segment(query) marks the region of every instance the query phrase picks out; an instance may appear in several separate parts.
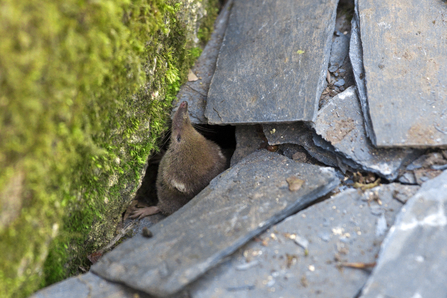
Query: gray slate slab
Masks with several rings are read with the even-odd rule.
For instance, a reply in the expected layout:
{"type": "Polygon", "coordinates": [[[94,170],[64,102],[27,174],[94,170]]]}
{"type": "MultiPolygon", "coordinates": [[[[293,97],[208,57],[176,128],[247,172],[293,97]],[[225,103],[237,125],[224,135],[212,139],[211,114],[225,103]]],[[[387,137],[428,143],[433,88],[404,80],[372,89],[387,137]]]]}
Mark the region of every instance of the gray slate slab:
{"type": "Polygon", "coordinates": [[[150,296],[140,291],[127,287],[127,286],[115,283],[105,280],[94,274],[89,272],[89,273],[70,278],[39,291],[32,295],[30,298],[109,298],[134,298],[138,297],[143,298],[149,298],[150,296]]]}
{"type": "Polygon", "coordinates": [[[440,176],[423,184],[419,191],[410,199],[397,217],[396,222],[383,242],[377,265],[373,272],[371,277],[366,284],[361,297],[365,298],[372,297],[422,297],[426,298],[447,297],[447,285],[446,281],[447,271],[447,219],[446,215],[447,205],[447,172],[443,172],[440,176]]]}
{"type": "Polygon", "coordinates": [[[181,88],[177,95],[177,101],[171,115],[172,119],[180,103],[184,101],[188,101],[188,111],[190,115],[190,119],[192,123],[201,124],[207,124],[208,122],[204,115],[207,99],[207,95],[212,77],[215,71],[217,58],[228,22],[233,0],[228,0],[224,7],[222,9],[214,24],[214,30],[201,55],[196,62],[191,71],[198,77],[198,81],[187,81],[181,88]]]}
{"type": "Polygon", "coordinates": [[[351,160],[347,159],[340,155],[335,153],[332,145],[324,140],[313,132],[313,130],[303,123],[297,122],[296,123],[286,124],[279,124],[263,125],[264,133],[270,145],[283,144],[296,144],[302,146],[313,158],[326,165],[339,168],[344,172],[358,165],[351,160]]]}
{"type": "Polygon", "coordinates": [[[137,236],[125,242],[106,255],[91,268],[93,272],[109,280],[120,282],[153,295],[166,296],[175,293],[194,280],[256,235],[270,226],[302,208],[318,198],[326,194],[340,183],[333,169],[297,163],[283,156],[263,150],[255,152],[211,181],[210,185],[178,211],[150,229],[154,236],[149,239],[137,236]],[[303,186],[295,192],[291,192],[286,181],[290,176],[296,176],[305,181],[303,186]]]}
{"type": "Polygon", "coordinates": [[[253,125],[248,126],[236,126],[236,148],[233,154],[231,159],[230,166],[234,166],[236,164],[245,157],[252,153],[261,147],[262,142],[264,141],[260,135],[262,135],[262,130],[263,129],[253,125]],[[261,129],[261,132],[258,131],[258,129],[261,129]]]}
{"type": "Polygon", "coordinates": [[[364,127],[364,122],[355,87],[351,87],[336,96],[326,105],[319,111],[315,125],[316,133],[331,144],[337,152],[352,160],[360,166],[362,170],[375,173],[391,181],[395,180],[398,176],[401,166],[413,160],[422,153],[417,150],[403,149],[376,149],[367,138],[364,127]]]}
{"type": "Polygon", "coordinates": [[[343,262],[358,262],[373,263],[379,250],[381,242],[403,204],[393,198],[393,194],[398,193],[402,196],[411,196],[418,187],[389,184],[375,188],[364,193],[352,189],[343,192],[330,199],[312,206],[274,226],[233,254],[230,259],[208,272],[188,288],[192,298],[225,297],[243,298],[247,297],[308,297],[322,297],[326,298],[355,297],[371,273],[366,270],[338,267],[343,262]],[[378,205],[376,201],[367,202],[375,193],[381,200],[383,205],[378,205]],[[307,257],[304,247],[308,250],[307,257]]]}
{"type": "Polygon", "coordinates": [[[356,90],[358,94],[361,106],[364,119],[365,126],[365,130],[368,137],[374,145],[376,142],[376,138],[372,127],[368,101],[367,100],[366,88],[365,73],[363,62],[363,52],[362,45],[360,37],[359,20],[358,12],[355,8],[351,24],[351,34],[349,55],[352,68],[357,89],[356,90]]]}
{"type": "Polygon", "coordinates": [[[330,72],[334,72],[338,70],[344,63],[344,62],[348,55],[349,49],[349,37],[343,34],[340,34],[334,38],[332,45],[329,63],[329,70],[330,72]]]}
{"type": "Polygon", "coordinates": [[[447,144],[447,68],[447,49],[445,35],[447,31],[446,15],[447,11],[445,3],[438,0],[385,0],[380,2],[372,0],[357,1],[360,24],[361,40],[363,51],[363,60],[369,109],[372,127],[375,134],[375,145],[381,147],[401,146],[422,147],[428,147],[439,146],[447,144]]]}
{"type": "Polygon", "coordinates": [[[205,114],[211,124],[238,124],[300,121],[313,121],[316,115],[319,99],[324,85],[335,23],[337,0],[311,1],[275,0],[254,0],[252,1],[235,1],[230,16],[229,22],[219,55],[216,70],[210,86],[205,114]]]}

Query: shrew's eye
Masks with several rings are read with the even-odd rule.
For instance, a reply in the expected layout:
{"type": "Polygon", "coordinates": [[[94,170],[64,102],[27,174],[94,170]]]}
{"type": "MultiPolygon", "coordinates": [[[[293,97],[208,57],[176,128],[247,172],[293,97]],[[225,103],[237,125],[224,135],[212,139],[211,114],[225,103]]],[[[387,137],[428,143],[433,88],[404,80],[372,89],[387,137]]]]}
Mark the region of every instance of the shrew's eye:
{"type": "Polygon", "coordinates": [[[178,134],[176,140],[177,138],[177,142],[180,142],[181,140],[181,136],[179,135],[178,134]]]}

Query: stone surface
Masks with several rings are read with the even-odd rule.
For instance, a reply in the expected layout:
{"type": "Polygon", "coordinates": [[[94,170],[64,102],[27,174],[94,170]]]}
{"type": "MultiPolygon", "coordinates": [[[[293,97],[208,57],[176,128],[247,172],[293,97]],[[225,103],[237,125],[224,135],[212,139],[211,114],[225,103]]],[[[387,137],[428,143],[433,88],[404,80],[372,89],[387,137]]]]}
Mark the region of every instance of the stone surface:
{"type": "MultiPolygon", "coordinates": [[[[338,153],[358,164],[362,170],[375,173],[391,181],[395,180],[398,176],[400,167],[406,163],[410,162],[420,154],[418,150],[402,149],[376,149],[367,138],[364,127],[364,122],[355,87],[351,87],[336,96],[326,105],[319,111],[315,125],[316,133],[331,144],[338,153]]],[[[358,166],[350,165],[358,169],[358,166]]]]}
{"type": "Polygon", "coordinates": [[[123,285],[107,281],[96,275],[89,272],[89,273],[70,278],[39,291],[32,295],[30,298],[58,298],[62,297],[67,298],[133,298],[137,297],[144,298],[150,298],[150,296],[140,291],[135,290],[123,285]]]}
{"type": "Polygon", "coordinates": [[[239,124],[295,121],[313,121],[316,115],[319,100],[325,81],[335,23],[337,0],[314,1],[272,0],[255,0],[253,1],[235,1],[230,16],[229,23],[219,55],[216,70],[210,86],[205,114],[211,124],[239,124]]]}
{"type": "Polygon", "coordinates": [[[329,63],[329,70],[330,72],[334,72],[338,70],[343,64],[348,55],[349,49],[349,37],[343,34],[339,34],[341,35],[335,37],[333,42],[332,45],[329,63]]]}
{"type": "Polygon", "coordinates": [[[214,26],[214,30],[211,37],[197,61],[192,69],[192,73],[198,78],[198,80],[186,82],[180,89],[179,93],[177,95],[177,102],[170,116],[173,117],[180,103],[184,101],[188,101],[188,111],[190,115],[190,119],[192,123],[201,124],[207,124],[208,122],[204,115],[205,108],[207,101],[207,95],[212,77],[216,67],[216,62],[228,22],[233,0],[228,0],[215,22],[214,26]]]}
{"type": "Polygon", "coordinates": [[[372,128],[371,119],[369,112],[369,108],[366,91],[365,72],[363,64],[363,51],[360,36],[359,22],[358,20],[359,18],[357,9],[355,9],[353,18],[351,24],[351,34],[349,55],[352,68],[357,89],[356,90],[358,94],[361,106],[364,119],[365,130],[368,137],[374,145],[376,142],[376,138],[374,132],[372,128]]]}
{"type": "Polygon", "coordinates": [[[447,207],[447,172],[443,172],[440,176],[423,184],[419,191],[412,197],[402,209],[389,233],[383,243],[377,264],[370,278],[363,289],[361,297],[365,298],[372,297],[422,297],[427,298],[447,297],[447,284],[445,278],[447,274],[447,235],[446,231],[447,223],[446,211],[447,207]]]}
{"type": "Polygon", "coordinates": [[[349,167],[342,164],[342,158],[338,156],[334,153],[316,146],[313,141],[313,133],[311,129],[303,123],[297,122],[296,123],[286,124],[281,124],[263,125],[263,131],[270,145],[285,144],[294,144],[302,146],[309,154],[311,156],[323,164],[334,167],[338,167],[343,170],[349,167]]]}
{"type": "Polygon", "coordinates": [[[107,254],[90,269],[94,272],[107,279],[120,282],[153,295],[165,296],[175,293],[194,280],[245,243],[251,238],[275,223],[306,206],[321,196],[325,195],[340,183],[333,169],[298,163],[283,156],[263,150],[255,152],[210,182],[209,186],[182,208],[158,224],[150,228],[154,236],[149,239],[137,236],[123,243],[107,254]],[[294,175],[306,182],[298,191],[293,192],[289,191],[286,179],[294,175]]]}
{"type": "Polygon", "coordinates": [[[264,142],[262,128],[258,126],[252,125],[250,126],[236,126],[236,148],[233,154],[231,159],[230,166],[234,166],[236,164],[245,157],[252,153],[261,147],[262,143],[264,142]]]}
{"type": "Polygon", "coordinates": [[[421,156],[406,167],[406,171],[403,173],[399,179],[400,182],[408,184],[418,184],[420,185],[427,181],[436,177],[441,174],[443,170],[447,169],[447,161],[444,154],[440,152],[431,152],[421,156]]]}
{"type": "MultiPolygon", "coordinates": [[[[160,222],[166,218],[166,216],[159,213],[160,214],[155,214],[148,217],[143,218],[137,221],[136,225],[135,226],[132,230],[132,235],[141,235],[143,229],[146,228],[150,228],[155,224],[159,223],[160,222]]],[[[125,221],[125,225],[130,223],[131,222],[130,218],[125,221]]]]}
{"type": "Polygon", "coordinates": [[[387,0],[378,2],[373,0],[356,1],[359,17],[367,93],[371,122],[375,135],[374,145],[381,147],[401,146],[424,147],[447,145],[447,69],[447,50],[445,32],[447,32],[446,5],[442,1],[436,0],[396,0],[387,0]]]}
{"type": "Polygon", "coordinates": [[[392,197],[396,192],[408,196],[413,194],[419,187],[415,186],[405,186],[390,183],[362,193],[353,189],[345,191],[325,201],[312,206],[274,226],[233,254],[229,259],[207,273],[188,288],[192,298],[241,297],[323,297],[327,298],[354,297],[360,290],[370,274],[368,270],[361,270],[340,266],[345,263],[373,263],[388,229],[403,204],[392,197]],[[378,204],[374,197],[380,198],[382,205],[378,204]]]}

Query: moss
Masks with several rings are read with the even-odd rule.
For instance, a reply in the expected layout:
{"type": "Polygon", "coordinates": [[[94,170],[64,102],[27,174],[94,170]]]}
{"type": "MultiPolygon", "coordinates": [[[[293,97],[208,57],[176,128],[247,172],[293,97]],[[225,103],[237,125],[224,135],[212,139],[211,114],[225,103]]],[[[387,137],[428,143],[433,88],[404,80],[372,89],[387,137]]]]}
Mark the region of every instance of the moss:
{"type": "Polygon", "coordinates": [[[204,20],[200,25],[197,36],[199,39],[202,45],[205,45],[206,43],[210,38],[214,28],[214,21],[217,17],[219,9],[219,4],[218,0],[211,0],[208,6],[208,11],[209,17],[204,20]]]}
{"type": "Polygon", "coordinates": [[[0,297],[24,297],[41,287],[78,273],[90,266],[85,256],[101,247],[111,239],[122,212],[139,186],[147,156],[157,149],[157,140],[165,129],[172,101],[198,52],[193,37],[199,15],[207,16],[205,23],[212,23],[216,14],[207,14],[216,2],[158,0],[68,1],[3,0],[0,4],[0,89],[0,183],[0,248],[2,259],[0,266],[0,297]]]}

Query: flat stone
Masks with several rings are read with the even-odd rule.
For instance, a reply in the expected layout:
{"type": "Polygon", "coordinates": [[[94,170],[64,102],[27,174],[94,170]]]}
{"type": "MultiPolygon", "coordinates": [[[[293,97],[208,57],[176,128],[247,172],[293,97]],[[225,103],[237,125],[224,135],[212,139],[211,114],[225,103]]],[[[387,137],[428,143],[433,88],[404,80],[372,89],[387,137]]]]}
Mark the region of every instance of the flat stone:
{"type": "Polygon", "coordinates": [[[348,170],[352,172],[354,170],[364,170],[362,166],[351,159],[340,153],[327,141],[318,135],[311,129],[307,127],[304,123],[300,123],[287,124],[281,124],[263,125],[264,134],[267,138],[270,145],[279,144],[296,144],[304,147],[311,157],[324,164],[333,167],[338,167],[344,173],[348,170]]]}
{"type": "Polygon", "coordinates": [[[255,0],[253,1],[235,1],[230,16],[229,22],[219,55],[216,70],[210,86],[205,114],[211,124],[239,124],[301,121],[311,121],[315,119],[319,101],[324,85],[335,23],[337,0],[312,1],[274,0],[255,0]]]}
{"type": "Polygon", "coordinates": [[[313,201],[329,192],[340,183],[333,169],[298,163],[278,154],[262,150],[253,153],[211,181],[210,185],[183,207],[160,223],[150,227],[154,237],[148,239],[137,236],[123,243],[104,256],[91,268],[93,272],[109,280],[121,282],[131,287],[153,295],[164,296],[176,293],[245,243],[250,239],[272,225],[308,205],[313,201]],[[305,181],[299,190],[291,192],[286,181],[291,175],[305,181]]]}
{"type": "Polygon", "coordinates": [[[406,171],[403,173],[399,179],[400,182],[410,184],[417,184],[421,185],[425,182],[436,177],[441,174],[443,170],[447,169],[447,161],[444,154],[440,152],[431,152],[421,156],[406,167],[406,171]]]}
{"type": "MultiPolygon", "coordinates": [[[[359,165],[361,170],[375,173],[391,181],[395,180],[398,176],[400,168],[404,165],[409,163],[422,153],[418,150],[402,149],[376,149],[367,138],[364,126],[364,122],[355,87],[351,87],[336,96],[326,105],[319,111],[315,125],[316,133],[333,146],[336,152],[353,161],[359,165]]],[[[358,166],[350,164],[353,168],[359,168],[358,166]]]]}
{"type": "Polygon", "coordinates": [[[343,86],[345,83],[344,79],[341,79],[337,80],[334,84],[334,86],[339,87],[343,86]]]}
{"type": "Polygon", "coordinates": [[[422,297],[426,298],[445,297],[447,293],[447,284],[445,280],[447,273],[447,235],[446,231],[447,221],[446,213],[447,205],[447,172],[443,172],[440,176],[423,184],[419,191],[408,201],[397,217],[396,222],[383,242],[376,267],[363,289],[361,297],[422,297]]]}
{"type": "Polygon", "coordinates": [[[374,145],[376,142],[376,138],[374,132],[372,128],[371,119],[369,112],[369,107],[367,99],[366,89],[365,72],[363,62],[363,51],[360,37],[359,20],[358,12],[355,8],[351,24],[351,34],[349,55],[352,68],[357,89],[356,90],[358,94],[364,119],[365,129],[367,137],[371,140],[374,145]]]}
{"type": "Polygon", "coordinates": [[[311,157],[324,164],[333,167],[338,167],[342,169],[348,168],[349,167],[342,162],[342,157],[337,156],[334,152],[329,151],[319,147],[314,144],[313,139],[314,134],[308,126],[300,122],[288,124],[279,124],[263,125],[263,131],[270,145],[289,144],[294,144],[302,146],[307,151],[311,157]]]}
{"type": "Polygon", "coordinates": [[[172,119],[180,103],[184,101],[188,101],[188,111],[190,115],[190,119],[192,123],[201,124],[208,124],[207,120],[204,116],[205,109],[207,101],[207,95],[212,77],[215,71],[217,58],[227,26],[233,0],[228,0],[224,7],[222,9],[214,24],[214,30],[202,53],[192,69],[192,72],[199,80],[186,82],[180,89],[177,95],[177,101],[171,115],[172,119]]]}
{"type": "Polygon", "coordinates": [[[264,141],[262,137],[261,138],[262,132],[262,128],[254,125],[249,126],[236,126],[236,148],[233,154],[231,159],[230,166],[234,166],[236,164],[245,157],[252,153],[261,147],[261,145],[264,141]]]}
{"type": "Polygon", "coordinates": [[[367,270],[361,270],[341,266],[346,263],[374,263],[382,241],[388,228],[394,221],[403,204],[393,198],[393,194],[397,191],[404,193],[407,189],[415,190],[419,187],[391,184],[380,186],[362,193],[353,189],[345,191],[327,200],[312,206],[270,228],[236,252],[227,260],[207,273],[188,288],[192,298],[223,297],[233,297],[238,298],[247,297],[323,297],[328,298],[355,297],[362,287],[371,273],[367,270]],[[368,203],[372,196],[380,197],[382,205],[373,200],[368,203]],[[372,209],[380,209],[380,213],[374,214],[372,209]],[[382,229],[380,234],[377,233],[378,228],[382,229]]]}
{"type": "Polygon", "coordinates": [[[400,183],[407,184],[417,184],[416,179],[413,173],[409,171],[405,171],[398,179],[400,183]]]}
{"type": "Polygon", "coordinates": [[[446,9],[445,3],[438,0],[397,0],[390,0],[382,1],[366,0],[356,2],[360,24],[361,42],[363,50],[363,61],[365,73],[368,106],[375,137],[373,141],[374,145],[380,147],[394,147],[398,146],[425,147],[441,146],[447,144],[447,90],[447,50],[445,37],[440,39],[447,31],[447,23],[445,19],[446,9]]]}
{"type": "Polygon", "coordinates": [[[349,37],[343,34],[340,35],[335,37],[333,42],[332,45],[330,58],[329,63],[329,70],[330,72],[334,72],[338,70],[343,64],[345,60],[348,56],[349,50],[349,37]]]}
{"type": "Polygon", "coordinates": [[[30,298],[58,298],[62,297],[67,298],[133,298],[137,297],[146,298],[150,298],[150,296],[140,291],[128,287],[124,285],[115,283],[105,280],[94,274],[89,272],[89,273],[70,278],[41,290],[32,295],[30,298]]]}

